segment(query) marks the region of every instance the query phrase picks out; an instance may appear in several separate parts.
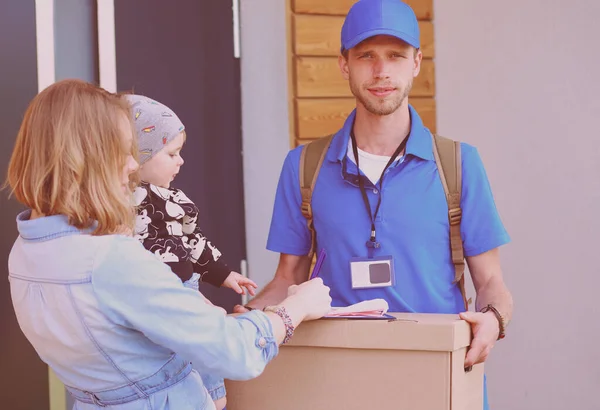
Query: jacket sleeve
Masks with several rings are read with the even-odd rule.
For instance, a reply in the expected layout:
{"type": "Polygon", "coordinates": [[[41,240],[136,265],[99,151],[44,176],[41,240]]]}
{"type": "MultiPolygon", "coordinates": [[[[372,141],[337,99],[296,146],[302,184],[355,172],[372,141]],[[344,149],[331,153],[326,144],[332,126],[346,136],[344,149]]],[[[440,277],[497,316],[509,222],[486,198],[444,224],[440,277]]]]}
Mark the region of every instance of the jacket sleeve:
{"type": "Polygon", "coordinates": [[[232,380],[245,380],[259,376],[269,361],[278,354],[278,347],[269,318],[262,312],[254,311],[235,317],[224,315],[220,309],[205,303],[200,293],[184,286],[165,264],[148,252],[133,238],[116,236],[104,253],[96,257],[92,275],[92,283],[99,302],[100,309],[116,324],[138,330],[155,343],[167,348],[191,361],[197,370],[212,373],[232,380]]]}

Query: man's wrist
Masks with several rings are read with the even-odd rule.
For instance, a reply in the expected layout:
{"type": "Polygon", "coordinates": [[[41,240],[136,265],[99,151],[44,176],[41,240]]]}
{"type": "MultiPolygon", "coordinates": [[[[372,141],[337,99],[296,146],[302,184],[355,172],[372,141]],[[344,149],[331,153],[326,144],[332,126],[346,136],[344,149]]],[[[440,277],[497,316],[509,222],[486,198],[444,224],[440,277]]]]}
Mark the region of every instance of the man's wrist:
{"type": "Polygon", "coordinates": [[[493,315],[497,320],[499,328],[498,339],[496,340],[500,340],[505,337],[506,325],[507,325],[506,321],[496,307],[491,304],[489,304],[480,310],[481,313],[493,315]]]}

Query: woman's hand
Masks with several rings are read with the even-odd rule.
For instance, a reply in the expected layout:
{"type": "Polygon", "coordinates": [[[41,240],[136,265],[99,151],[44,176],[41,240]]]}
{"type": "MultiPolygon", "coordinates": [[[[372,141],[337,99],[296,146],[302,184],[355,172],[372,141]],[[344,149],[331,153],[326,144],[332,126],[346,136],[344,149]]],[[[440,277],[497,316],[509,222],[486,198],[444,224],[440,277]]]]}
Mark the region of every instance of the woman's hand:
{"type": "Polygon", "coordinates": [[[321,278],[317,278],[298,285],[293,285],[288,288],[288,297],[280,305],[286,308],[295,326],[303,321],[319,319],[331,311],[331,305],[330,288],[324,285],[321,278]]]}

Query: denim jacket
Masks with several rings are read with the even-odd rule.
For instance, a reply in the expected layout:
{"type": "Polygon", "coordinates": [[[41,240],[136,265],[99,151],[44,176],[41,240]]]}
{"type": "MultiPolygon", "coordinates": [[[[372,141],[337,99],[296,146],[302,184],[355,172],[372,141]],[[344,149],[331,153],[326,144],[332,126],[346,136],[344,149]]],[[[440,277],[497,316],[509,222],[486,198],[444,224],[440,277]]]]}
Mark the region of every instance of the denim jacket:
{"type": "Polygon", "coordinates": [[[25,211],[17,217],[19,235],[9,255],[9,276],[13,306],[21,329],[42,360],[52,368],[76,400],[75,409],[100,409],[107,406],[120,410],[148,409],[207,410],[215,408],[198,373],[208,373],[235,380],[244,380],[259,376],[267,363],[279,352],[270,321],[263,312],[254,311],[235,317],[227,316],[204,302],[199,292],[186,288],[170,268],[149,252],[135,238],[118,235],[96,236],[69,225],[66,217],[59,215],[29,220],[30,211],[25,211]]]}

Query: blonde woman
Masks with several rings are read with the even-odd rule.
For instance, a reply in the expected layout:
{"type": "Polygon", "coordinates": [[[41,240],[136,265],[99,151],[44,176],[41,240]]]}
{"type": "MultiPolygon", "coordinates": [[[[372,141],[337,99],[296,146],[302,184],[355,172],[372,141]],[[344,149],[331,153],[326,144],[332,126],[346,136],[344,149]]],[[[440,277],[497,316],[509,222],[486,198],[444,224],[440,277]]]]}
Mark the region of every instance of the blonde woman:
{"type": "Polygon", "coordinates": [[[285,301],[264,311],[254,311],[235,317],[224,316],[219,309],[206,304],[199,293],[185,287],[169,268],[130,235],[134,221],[131,197],[132,180],[138,167],[136,160],[137,147],[129,114],[130,108],[125,98],[81,81],[67,80],[52,85],[35,97],[26,111],[9,164],[7,183],[16,199],[28,208],[16,218],[19,235],[9,256],[9,276],[13,304],[20,327],[43,361],[53,369],[76,400],[74,409],[193,409],[206,410],[215,408],[197,371],[209,372],[231,379],[248,379],[258,376],[302,321],[320,318],[330,310],[329,289],[318,279],[293,288],[285,301]]]}

